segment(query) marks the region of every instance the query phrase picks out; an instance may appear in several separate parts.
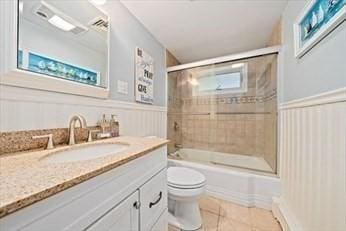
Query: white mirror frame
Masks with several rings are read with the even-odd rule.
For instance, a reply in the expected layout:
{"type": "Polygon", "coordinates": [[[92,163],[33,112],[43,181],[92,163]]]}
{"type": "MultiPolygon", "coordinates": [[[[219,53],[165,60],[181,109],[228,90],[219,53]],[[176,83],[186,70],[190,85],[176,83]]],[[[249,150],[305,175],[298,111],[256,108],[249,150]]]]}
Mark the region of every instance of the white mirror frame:
{"type": "Polygon", "coordinates": [[[17,0],[11,1],[0,1],[0,29],[1,33],[0,44],[0,85],[5,85],[50,91],[78,95],[107,99],[109,95],[109,51],[110,31],[108,34],[108,49],[107,66],[106,87],[104,88],[91,86],[67,80],[45,76],[45,75],[17,69],[17,52],[18,10],[17,8],[18,4],[17,0]]]}

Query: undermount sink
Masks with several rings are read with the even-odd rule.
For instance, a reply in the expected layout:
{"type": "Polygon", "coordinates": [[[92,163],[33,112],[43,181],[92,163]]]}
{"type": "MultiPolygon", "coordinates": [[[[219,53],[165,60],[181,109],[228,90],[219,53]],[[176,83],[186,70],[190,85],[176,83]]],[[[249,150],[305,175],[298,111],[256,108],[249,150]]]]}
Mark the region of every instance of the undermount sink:
{"type": "Polygon", "coordinates": [[[48,155],[42,158],[41,161],[53,163],[70,162],[79,161],[83,161],[97,158],[116,154],[127,149],[130,146],[126,144],[112,143],[107,143],[103,144],[87,145],[84,146],[73,148],[55,152],[48,155]]]}

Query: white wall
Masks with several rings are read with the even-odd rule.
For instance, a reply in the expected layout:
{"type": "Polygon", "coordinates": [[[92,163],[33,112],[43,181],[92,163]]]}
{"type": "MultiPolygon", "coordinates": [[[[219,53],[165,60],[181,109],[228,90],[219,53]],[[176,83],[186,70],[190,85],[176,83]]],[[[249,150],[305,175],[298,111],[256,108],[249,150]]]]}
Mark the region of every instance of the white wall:
{"type": "Polygon", "coordinates": [[[111,41],[110,46],[110,87],[111,91],[110,94],[112,99],[122,100],[123,101],[134,102],[134,76],[135,48],[138,47],[144,49],[147,53],[151,55],[154,60],[154,105],[166,106],[166,74],[165,49],[152,35],[128,10],[127,8],[118,1],[108,1],[103,7],[110,17],[111,32],[110,36],[111,41]],[[127,95],[119,94],[117,91],[117,80],[128,81],[129,91],[127,95]]]}
{"type": "Polygon", "coordinates": [[[294,56],[294,45],[293,24],[296,18],[308,1],[304,0],[305,1],[289,1],[282,17],[283,29],[283,33],[284,63],[283,67],[284,71],[284,77],[282,81],[282,90],[280,93],[280,98],[281,102],[287,102],[291,100],[302,98],[325,92],[346,86],[346,22],[345,22],[333,31],[300,59],[296,59],[294,56]]]}
{"type": "Polygon", "coordinates": [[[95,126],[97,122],[102,116],[102,114],[106,114],[108,120],[111,114],[118,115],[120,126],[120,135],[143,136],[153,135],[164,138],[166,137],[166,107],[141,105],[137,104],[111,100],[102,100],[58,93],[5,86],[0,85],[0,132],[57,128],[67,128],[70,116],[81,114],[86,118],[88,126],[95,126]]]}
{"type": "Polygon", "coordinates": [[[282,185],[282,194],[274,204],[273,211],[281,221],[285,230],[320,231],[339,231],[346,230],[345,218],[346,214],[346,92],[346,26],[345,22],[333,31],[300,59],[294,58],[294,51],[293,22],[308,1],[289,1],[282,17],[283,25],[283,60],[279,94],[281,102],[279,110],[280,116],[279,141],[280,168],[279,173],[282,185]]]}

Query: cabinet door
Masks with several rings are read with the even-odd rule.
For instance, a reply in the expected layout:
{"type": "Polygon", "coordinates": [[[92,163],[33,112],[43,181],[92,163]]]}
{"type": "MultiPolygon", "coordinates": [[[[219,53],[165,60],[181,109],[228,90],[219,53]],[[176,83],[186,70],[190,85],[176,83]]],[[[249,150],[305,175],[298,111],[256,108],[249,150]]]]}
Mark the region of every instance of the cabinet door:
{"type": "Polygon", "coordinates": [[[158,220],[151,229],[151,231],[168,231],[168,212],[166,209],[161,215],[159,219],[158,220]]]}
{"type": "Polygon", "coordinates": [[[138,207],[139,195],[138,190],[130,196],[108,212],[100,218],[86,230],[91,231],[101,231],[99,230],[106,231],[139,231],[139,205],[138,207]]]}
{"type": "Polygon", "coordinates": [[[149,181],[140,188],[141,214],[140,218],[141,222],[140,221],[141,227],[141,231],[147,231],[151,230],[153,226],[159,218],[163,211],[167,209],[167,180],[166,169],[164,169],[156,175],[149,181]]]}

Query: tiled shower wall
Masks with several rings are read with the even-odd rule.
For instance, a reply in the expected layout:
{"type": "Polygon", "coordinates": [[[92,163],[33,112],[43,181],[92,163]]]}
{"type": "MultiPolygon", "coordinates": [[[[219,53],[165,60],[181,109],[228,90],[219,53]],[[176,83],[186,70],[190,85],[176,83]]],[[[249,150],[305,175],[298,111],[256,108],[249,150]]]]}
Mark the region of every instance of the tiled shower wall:
{"type": "Polygon", "coordinates": [[[176,151],[176,145],[180,144],[185,148],[192,148],[227,153],[263,157],[275,171],[276,167],[276,139],[277,101],[276,92],[277,64],[277,55],[269,55],[238,61],[209,66],[190,69],[169,73],[168,84],[168,138],[172,141],[168,148],[170,152],[176,151]],[[189,83],[189,79],[194,78],[197,72],[212,68],[231,65],[240,62],[247,63],[248,67],[248,89],[246,93],[199,96],[193,94],[193,86],[189,83]]]}

